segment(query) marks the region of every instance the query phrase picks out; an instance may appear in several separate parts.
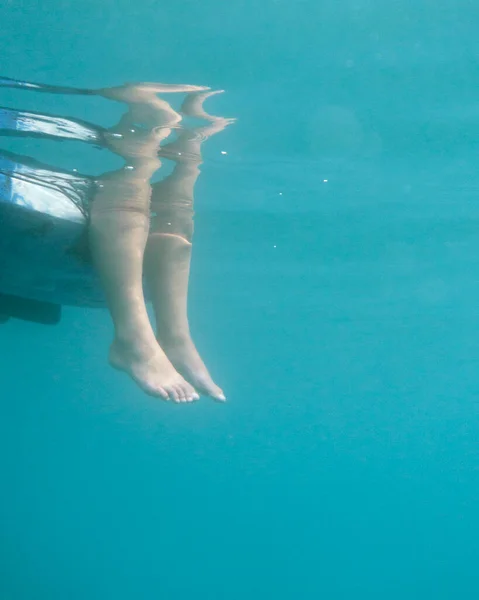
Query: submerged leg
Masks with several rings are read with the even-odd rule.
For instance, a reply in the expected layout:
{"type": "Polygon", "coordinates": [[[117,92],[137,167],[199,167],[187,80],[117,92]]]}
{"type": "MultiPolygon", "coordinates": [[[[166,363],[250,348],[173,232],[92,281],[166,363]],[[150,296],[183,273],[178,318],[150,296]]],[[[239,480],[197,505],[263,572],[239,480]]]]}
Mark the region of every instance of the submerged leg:
{"type": "Polygon", "coordinates": [[[175,172],[165,181],[153,186],[152,210],[157,214],[152,220],[152,230],[148,239],[145,257],[145,270],[156,318],[158,340],[176,369],[200,392],[220,401],[226,400],[223,392],[213,381],[191,338],[187,314],[187,301],[192,245],[191,240],[193,211],[192,204],[175,204],[178,195],[171,191],[171,186],[176,183],[184,186],[187,176],[184,166],[177,166],[175,172]]]}
{"type": "Polygon", "coordinates": [[[137,167],[130,176],[128,171],[122,170],[101,180],[98,190],[92,205],[89,234],[93,258],[102,282],[115,330],[115,336],[110,352],[110,361],[113,366],[126,371],[148,394],[176,401],[190,401],[198,397],[195,391],[174,368],[157,342],[149,320],[143,293],[142,278],[143,257],[149,228],[150,170],[137,167]]]}
{"type": "MultiPolygon", "coordinates": [[[[212,124],[204,128],[182,132],[178,140],[162,148],[161,155],[171,158],[176,164],[173,173],[164,180],[153,185],[152,202],[152,228],[148,240],[145,258],[145,270],[152,297],[156,319],[158,340],[176,369],[199,391],[219,401],[225,401],[224,393],[213,381],[191,338],[187,314],[187,298],[192,246],[191,242],[193,229],[193,190],[200,171],[201,156],[200,151],[201,143],[211,135],[221,130],[231,122],[223,119],[212,118],[212,124]]],[[[205,93],[196,98],[196,113],[202,111],[202,103],[209,93],[205,93]]],[[[193,102],[189,98],[189,106],[193,102]]]]}
{"type": "Polygon", "coordinates": [[[226,400],[223,391],[215,384],[193,342],[187,318],[187,296],[191,251],[191,243],[177,236],[159,233],[150,236],[147,248],[146,261],[148,279],[152,295],[157,323],[157,339],[174,366],[197,391],[220,401],[226,400]]]}
{"type": "Polygon", "coordinates": [[[157,155],[160,142],[170,134],[170,129],[180,118],[166,102],[156,97],[155,92],[136,86],[126,87],[108,90],[105,95],[128,105],[128,112],[123,117],[111,136],[105,138],[111,150],[125,159],[127,163],[124,168],[102,179],[91,209],[90,239],[93,257],[102,281],[115,329],[115,338],[110,351],[110,361],[113,366],[127,372],[148,393],[177,401],[190,401],[200,397],[175,369],[158,343],[150,323],[143,292],[143,265],[145,248],[149,229],[151,188],[149,181],[161,164],[157,155]],[[137,130],[134,123],[148,121],[148,128],[137,130]]]}

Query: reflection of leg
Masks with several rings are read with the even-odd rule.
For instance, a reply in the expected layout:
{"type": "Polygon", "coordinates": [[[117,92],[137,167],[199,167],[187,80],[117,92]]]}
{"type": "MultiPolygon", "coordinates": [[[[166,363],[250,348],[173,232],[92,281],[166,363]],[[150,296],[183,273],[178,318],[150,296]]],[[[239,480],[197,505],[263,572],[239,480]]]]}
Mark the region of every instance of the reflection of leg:
{"type": "Polygon", "coordinates": [[[124,170],[103,179],[92,205],[90,231],[90,240],[92,252],[103,285],[115,328],[115,339],[111,347],[110,360],[114,366],[128,372],[139,385],[149,394],[178,401],[191,400],[196,396],[193,388],[177,373],[156,341],[146,309],[142,284],[142,270],[143,256],[149,228],[149,204],[150,188],[147,177],[140,179],[135,172],[135,179],[128,179],[124,170]]]}

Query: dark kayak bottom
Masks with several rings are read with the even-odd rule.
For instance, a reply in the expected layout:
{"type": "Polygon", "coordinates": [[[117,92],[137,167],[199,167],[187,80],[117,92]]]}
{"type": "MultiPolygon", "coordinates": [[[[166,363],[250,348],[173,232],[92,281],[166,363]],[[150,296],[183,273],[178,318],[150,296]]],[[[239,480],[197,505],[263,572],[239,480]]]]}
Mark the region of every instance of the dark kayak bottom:
{"type": "MultiPolygon", "coordinates": [[[[0,202],[0,293],[8,297],[14,297],[40,303],[31,306],[32,314],[38,310],[38,316],[42,313],[41,305],[50,307],[44,314],[53,315],[51,307],[61,305],[92,307],[105,307],[105,302],[101,287],[88,256],[83,251],[86,228],[85,224],[72,222],[57,218],[19,206],[0,202]]],[[[19,300],[18,305],[27,306],[19,300]]]]}
{"type": "MultiPolygon", "coordinates": [[[[88,249],[86,224],[64,220],[20,206],[2,202],[0,196],[0,297],[4,298],[5,311],[0,302],[0,324],[2,320],[2,314],[41,323],[54,323],[61,313],[60,306],[70,306],[94,308],[106,308],[105,298],[97,275],[93,268],[88,249]]],[[[148,302],[149,294],[145,285],[145,297],[148,302]]]]}
{"type": "Polygon", "coordinates": [[[23,298],[16,296],[0,293],[0,313],[1,317],[4,321],[8,318],[14,318],[41,324],[46,325],[55,325],[59,323],[61,319],[61,306],[56,304],[23,298]]]}

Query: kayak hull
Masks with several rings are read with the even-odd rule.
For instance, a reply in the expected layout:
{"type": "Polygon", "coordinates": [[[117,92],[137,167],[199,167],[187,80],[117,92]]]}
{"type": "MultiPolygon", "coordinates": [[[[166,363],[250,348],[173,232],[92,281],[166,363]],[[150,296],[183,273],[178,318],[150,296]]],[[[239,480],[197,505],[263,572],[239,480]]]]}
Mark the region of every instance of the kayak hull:
{"type": "Polygon", "coordinates": [[[8,202],[4,202],[0,200],[0,293],[8,294],[38,301],[63,305],[93,307],[105,307],[105,301],[98,278],[93,268],[88,252],[86,228],[86,221],[71,221],[8,202]]]}

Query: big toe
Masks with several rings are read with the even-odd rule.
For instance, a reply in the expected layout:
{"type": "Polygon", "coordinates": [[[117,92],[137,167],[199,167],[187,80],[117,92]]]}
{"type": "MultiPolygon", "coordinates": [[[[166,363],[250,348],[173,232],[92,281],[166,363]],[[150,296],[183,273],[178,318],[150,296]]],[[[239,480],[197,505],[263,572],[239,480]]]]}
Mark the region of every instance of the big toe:
{"type": "Polygon", "coordinates": [[[206,395],[216,400],[221,401],[225,401],[226,399],[223,390],[218,386],[208,377],[199,377],[196,383],[198,389],[206,395]]]}
{"type": "Polygon", "coordinates": [[[169,396],[168,392],[164,387],[159,385],[155,382],[145,378],[138,377],[132,374],[132,378],[143,391],[147,394],[153,397],[158,397],[167,400],[169,396]]]}
{"type": "Polygon", "coordinates": [[[215,385],[214,386],[210,393],[210,396],[214,399],[221,402],[225,402],[226,398],[224,393],[222,389],[215,385]]]}
{"type": "Polygon", "coordinates": [[[194,387],[187,382],[185,380],[183,386],[184,397],[186,402],[191,402],[199,399],[199,396],[194,387]]]}
{"type": "Polygon", "coordinates": [[[192,389],[204,395],[212,398],[218,401],[224,402],[226,398],[222,389],[216,385],[207,372],[195,370],[185,370],[184,374],[187,380],[192,387],[192,389]]]}

